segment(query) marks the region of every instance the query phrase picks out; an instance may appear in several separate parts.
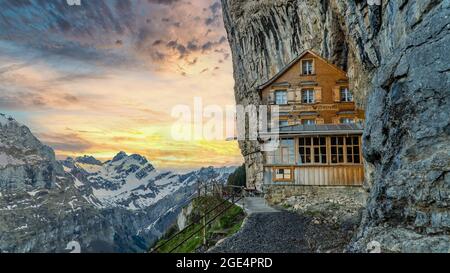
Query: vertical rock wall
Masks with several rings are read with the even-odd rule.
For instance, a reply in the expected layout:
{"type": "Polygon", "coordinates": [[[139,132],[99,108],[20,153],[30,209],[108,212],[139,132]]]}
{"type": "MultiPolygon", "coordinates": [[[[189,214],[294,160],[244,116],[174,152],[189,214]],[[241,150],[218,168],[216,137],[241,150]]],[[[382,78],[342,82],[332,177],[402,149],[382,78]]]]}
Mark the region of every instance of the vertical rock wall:
{"type": "MultiPolygon", "coordinates": [[[[256,88],[272,76],[305,49],[311,49],[348,71],[357,102],[366,109],[366,127],[363,139],[367,178],[366,186],[370,191],[370,197],[361,227],[349,251],[365,251],[368,243],[375,240],[381,243],[383,251],[448,251],[450,247],[450,136],[450,34],[450,0],[391,1],[383,0],[381,6],[374,5],[370,6],[363,0],[336,1],[332,0],[222,0],[224,19],[233,56],[236,101],[239,105],[260,104],[260,99],[256,88]]],[[[258,143],[250,141],[241,141],[240,146],[246,161],[249,186],[262,184],[262,158],[258,143]]]]}

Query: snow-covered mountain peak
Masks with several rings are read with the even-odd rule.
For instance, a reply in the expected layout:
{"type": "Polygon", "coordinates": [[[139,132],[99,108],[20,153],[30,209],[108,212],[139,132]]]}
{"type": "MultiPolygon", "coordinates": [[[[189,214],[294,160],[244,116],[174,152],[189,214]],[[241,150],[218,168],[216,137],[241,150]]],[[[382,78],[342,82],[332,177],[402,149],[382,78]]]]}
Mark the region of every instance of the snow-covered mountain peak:
{"type": "Polygon", "coordinates": [[[62,166],[56,161],[54,152],[51,148],[43,144],[33,135],[29,129],[12,118],[4,114],[0,114],[0,190],[25,189],[29,190],[44,187],[49,188],[53,186],[56,180],[56,177],[64,174],[62,166]]]}
{"type": "Polygon", "coordinates": [[[91,156],[85,155],[81,157],[77,157],[75,160],[76,162],[84,164],[97,165],[102,165],[102,162],[98,160],[95,157],[91,156]]]}
{"type": "Polygon", "coordinates": [[[13,124],[17,126],[23,126],[15,120],[15,119],[10,116],[8,116],[2,113],[0,113],[0,126],[8,126],[13,124]]]}
{"type": "Polygon", "coordinates": [[[68,172],[75,176],[87,186],[92,189],[92,198],[100,201],[102,206],[111,207],[121,207],[132,210],[138,210],[149,206],[187,187],[193,187],[197,181],[216,181],[225,183],[229,175],[234,171],[235,167],[225,167],[221,168],[207,167],[182,175],[169,171],[159,171],[143,156],[136,154],[129,155],[124,152],[119,152],[114,158],[99,165],[94,161],[92,157],[87,156],[83,157],[82,163],[78,160],[68,159],[63,162],[68,172]]]}
{"type": "Polygon", "coordinates": [[[143,156],[136,154],[128,155],[122,152],[109,161],[102,163],[91,156],[69,158],[60,162],[56,161],[53,150],[40,142],[26,126],[20,125],[5,115],[0,115],[0,219],[0,233],[9,235],[0,237],[0,251],[17,252],[57,252],[71,240],[75,239],[83,244],[83,249],[109,246],[116,251],[146,251],[149,245],[161,235],[172,224],[182,207],[189,203],[197,191],[197,181],[212,181],[225,183],[227,178],[225,169],[205,168],[181,175],[170,171],[159,171],[143,156]],[[15,238],[23,238],[20,242],[15,238]],[[79,232],[85,230],[91,232],[79,232]]]}
{"type": "Polygon", "coordinates": [[[127,157],[128,157],[127,153],[126,153],[122,151],[120,152],[114,157],[113,158],[111,161],[114,162],[122,160],[127,157]]]}

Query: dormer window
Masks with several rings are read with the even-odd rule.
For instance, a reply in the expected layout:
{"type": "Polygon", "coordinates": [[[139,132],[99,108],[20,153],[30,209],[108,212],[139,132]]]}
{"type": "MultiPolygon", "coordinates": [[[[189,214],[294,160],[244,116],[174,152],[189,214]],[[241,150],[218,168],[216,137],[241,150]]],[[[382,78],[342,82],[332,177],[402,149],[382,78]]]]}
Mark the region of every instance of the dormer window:
{"type": "Polygon", "coordinates": [[[353,97],[351,92],[350,92],[348,87],[341,87],[340,90],[340,96],[341,102],[351,102],[353,101],[353,97]]]}
{"type": "Polygon", "coordinates": [[[311,104],[315,102],[314,90],[312,89],[305,89],[307,90],[302,90],[302,102],[305,104],[311,104]]]}
{"type": "Polygon", "coordinates": [[[312,75],[314,73],[313,60],[303,60],[302,63],[302,74],[305,75],[312,75]]]}
{"type": "Polygon", "coordinates": [[[283,90],[279,91],[276,91],[275,94],[275,103],[278,105],[283,105],[287,104],[287,91],[283,90]]]}

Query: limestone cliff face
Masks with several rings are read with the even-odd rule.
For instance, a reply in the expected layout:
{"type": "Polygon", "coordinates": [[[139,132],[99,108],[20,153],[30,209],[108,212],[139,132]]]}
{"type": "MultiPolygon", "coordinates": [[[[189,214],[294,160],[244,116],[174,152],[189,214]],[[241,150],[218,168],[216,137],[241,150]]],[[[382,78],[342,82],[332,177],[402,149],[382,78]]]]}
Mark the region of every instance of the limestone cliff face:
{"type": "MultiPolygon", "coordinates": [[[[311,49],[347,70],[358,104],[365,107],[367,120],[363,141],[367,177],[366,186],[370,191],[370,197],[361,227],[349,251],[365,251],[368,243],[374,240],[380,242],[384,251],[448,251],[450,247],[450,136],[450,49],[450,0],[420,0],[383,1],[381,6],[369,6],[365,1],[305,0],[222,0],[224,19],[233,56],[236,101],[240,104],[261,104],[256,87],[267,80],[305,49],[311,49]]],[[[258,143],[242,140],[240,147],[246,160],[248,184],[259,185],[262,180],[262,159],[258,143]]]]}

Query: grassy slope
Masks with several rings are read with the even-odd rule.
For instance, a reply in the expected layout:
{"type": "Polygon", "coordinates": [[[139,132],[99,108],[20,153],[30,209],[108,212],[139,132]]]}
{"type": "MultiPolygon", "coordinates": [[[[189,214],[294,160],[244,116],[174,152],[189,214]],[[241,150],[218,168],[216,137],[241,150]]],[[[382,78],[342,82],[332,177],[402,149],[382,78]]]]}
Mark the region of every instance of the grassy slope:
{"type": "MultiPolygon", "coordinates": [[[[219,240],[233,234],[239,230],[245,215],[243,211],[240,207],[234,205],[210,224],[207,229],[207,247],[211,247],[219,240]]],[[[200,219],[203,211],[211,209],[222,202],[222,199],[215,197],[202,197],[194,200],[193,205],[194,208],[188,220],[188,224],[200,219]]],[[[203,231],[201,231],[188,240],[176,249],[173,253],[189,253],[193,252],[202,245],[203,239],[203,231]]],[[[195,231],[200,229],[202,227],[201,222],[196,224],[195,224],[157,251],[161,253],[166,253],[175,247],[195,231]]],[[[175,224],[163,237],[156,245],[159,245],[165,242],[178,231],[175,224]]],[[[209,220],[223,209],[224,209],[231,204],[227,202],[209,214],[207,220],[209,220]]]]}

